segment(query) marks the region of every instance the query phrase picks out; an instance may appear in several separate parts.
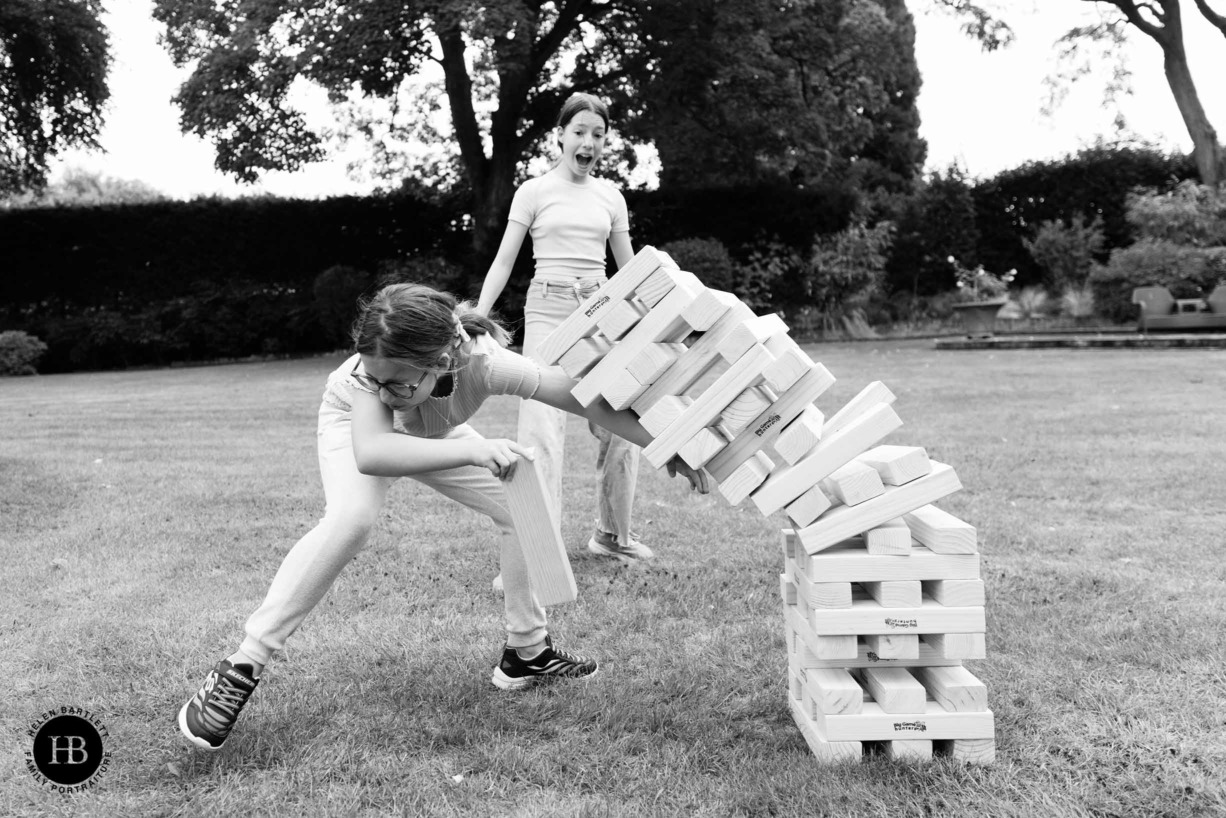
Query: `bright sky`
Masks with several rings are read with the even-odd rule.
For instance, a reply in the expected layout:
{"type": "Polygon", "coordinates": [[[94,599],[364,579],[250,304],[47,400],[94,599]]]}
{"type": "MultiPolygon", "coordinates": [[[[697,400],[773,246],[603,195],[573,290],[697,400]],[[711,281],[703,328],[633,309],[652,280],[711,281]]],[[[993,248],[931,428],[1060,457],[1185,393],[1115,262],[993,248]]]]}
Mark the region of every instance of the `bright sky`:
{"type": "MultiPolygon", "coordinates": [[[[1098,6],[1081,0],[1021,0],[1002,5],[1018,39],[1009,48],[988,54],[959,32],[957,23],[945,14],[920,12],[921,2],[912,3],[917,25],[917,59],[924,80],[919,102],[922,136],[928,140],[928,170],[944,169],[954,161],[974,177],[986,177],[1028,161],[1058,157],[1114,133],[1114,111],[1102,110],[1103,77],[1081,81],[1050,118],[1040,113],[1048,94],[1043,80],[1056,69],[1054,41],[1070,27],[1095,20],[1098,6]]],[[[159,27],[151,18],[152,0],[105,0],[114,53],[111,108],[101,138],[106,154],[73,152],[63,162],[123,179],[137,179],[175,198],[217,193],[224,195],[266,193],[305,197],[364,192],[368,186],[347,179],[344,159],[314,165],[293,174],[268,174],[258,186],[240,185],[213,169],[213,154],[208,142],[179,132],[177,109],[169,102],[186,75],[174,67],[157,40],[159,27]]],[[[1128,50],[1135,92],[1122,106],[1132,134],[1167,149],[1189,150],[1190,142],[1163,76],[1161,50],[1150,39],[1136,31],[1128,50]]],[[[1220,134],[1226,134],[1226,97],[1211,78],[1226,76],[1226,39],[1202,20],[1191,2],[1184,4],[1185,39],[1203,104],[1220,134]]]]}

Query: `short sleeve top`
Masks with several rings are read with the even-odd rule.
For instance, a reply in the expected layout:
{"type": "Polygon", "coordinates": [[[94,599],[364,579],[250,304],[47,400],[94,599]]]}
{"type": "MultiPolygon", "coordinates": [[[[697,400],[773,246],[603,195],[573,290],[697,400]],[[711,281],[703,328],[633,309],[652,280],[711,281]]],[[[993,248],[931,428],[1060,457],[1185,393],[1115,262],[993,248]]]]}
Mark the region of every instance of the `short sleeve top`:
{"type": "Polygon", "coordinates": [[[613,232],[629,232],[628,209],[622,193],[608,180],[591,177],[584,183],[575,183],[557,173],[551,172],[524,182],[515,192],[508,220],[527,226],[533,242],[536,278],[567,281],[604,276],[606,272],[606,243],[613,232]]]}
{"type": "MultiPolygon", "coordinates": [[[[540,369],[536,363],[501,346],[489,334],[473,334],[468,346],[468,364],[453,374],[453,384],[450,394],[439,397],[430,396],[423,403],[405,410],[395,410],[393,427],[397,432],[428,438],[443,438],[456,427],[466,422],[476,413],[487,398],[496,395],[513,395],[526,399],[533,397],[540,385],[540,369]]],[[[360,355],[354,354],[329,375],[323,398],[326,404],[347,412],[352,410],[353,390],[373,393],[351,376],[361,367],[360,355]]]]}

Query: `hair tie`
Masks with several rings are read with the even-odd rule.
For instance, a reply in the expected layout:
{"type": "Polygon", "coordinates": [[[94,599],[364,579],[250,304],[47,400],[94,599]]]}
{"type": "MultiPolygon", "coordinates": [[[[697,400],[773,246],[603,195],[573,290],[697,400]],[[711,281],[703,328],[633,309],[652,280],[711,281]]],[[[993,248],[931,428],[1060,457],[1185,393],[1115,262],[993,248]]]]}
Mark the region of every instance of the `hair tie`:
{"type": "Polygon", "coordinates": [[[455,325],[455,331],[456,339],[453,346],[458,348],[464,343],[469,341],[470,337],[464,328],[458,315],[453,314],[453,318],[455,325]]]}

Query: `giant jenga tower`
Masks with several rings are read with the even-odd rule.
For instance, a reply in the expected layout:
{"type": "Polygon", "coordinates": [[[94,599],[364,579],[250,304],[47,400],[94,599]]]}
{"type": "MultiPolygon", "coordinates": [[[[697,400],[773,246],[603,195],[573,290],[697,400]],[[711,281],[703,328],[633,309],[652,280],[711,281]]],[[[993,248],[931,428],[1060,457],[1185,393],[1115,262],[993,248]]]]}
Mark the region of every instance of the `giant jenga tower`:
{"type": "MultiPolygon", "coordinates": [[[[967,761],[990,763],[994,754],[994,726],[984,687],[961,663],[984,656],[984,604],[975,529],[931,504],[962,488],[952,467],[929,459],[923,448],[879,444],[903,423],[892,407],[894,396],[881,382],[872,383],[828,419],[815,403],[835,378],[796,344],[778,315],[757,316],[735,296],[706,288],[694,274],[680,270],[667,256],[648,246],[544,340],[539,355],[579,381],[572,394],[585,407],[602,397],[617,409],[631,409],[654,439],[642,454],[657,469],[676,456],[705,471],[729,504],[751,500],[765,516],[784,511],[793,528],[783,530],[784,566],[781,582],[789,658],[790,708],[800,729],[819,760],[859,759],[867,742],[896,757],[923,758],[942,751],[967,761]]],[[[548,549],[535,549],[534,582],[543,590],[556,578],[554,602],[573,597],[573,580],[556,532],[548,549]]]]}

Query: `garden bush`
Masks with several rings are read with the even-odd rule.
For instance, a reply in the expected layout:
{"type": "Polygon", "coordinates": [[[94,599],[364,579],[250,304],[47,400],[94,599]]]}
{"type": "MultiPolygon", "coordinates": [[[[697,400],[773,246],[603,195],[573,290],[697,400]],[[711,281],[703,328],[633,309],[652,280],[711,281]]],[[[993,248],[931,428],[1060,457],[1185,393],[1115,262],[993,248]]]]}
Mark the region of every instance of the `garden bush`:
{"type": "Polygon", "coordinates": [[[681,269],[691,272],[698,276],[707,287],[724,291],[733,291],[739,277],[738,266],[723,243],[710,238],[688,238],[664,244],[659,249],[669,255],[681,269]]]}
{"type": "Polygon", "coordinates": [[[1220,281],[1226,281],[1226,247],[1205,248],[1179,244],[1162,239],[1142,238],[1129,247],[1113,250],[1109,263],[1094,269],[1091,280],[1096,301],[1102,314],[1114,321],[1126,321],[1136,318],[1138,308],[1130,302],[1133,288],[1151,285],[1166,286],[1175,298],[1205,297],[1220,281]]]}
{"type": "Polygon", "coordinates": [[[38,361],[46,353],[48,346],[38,338],[23,331],[12,330],[0,333],[0,376],[16,376],[36,374],[38,361]]]}
{"type": "Polygon", "coordinates": [[[1085,284],[1098,257],[1102,254],[1105,243],[1102,218],[1097,216],[1087,225],[1083,213],[1075,213],[1067,223],[1062,220],[1048,220],[1040,223],[1033,238],[1023,238],[1023,244],[1034,260],[1047,273],[1047,283],[1057,291],[1072,287],[1080,287],[1085,284]]]}

